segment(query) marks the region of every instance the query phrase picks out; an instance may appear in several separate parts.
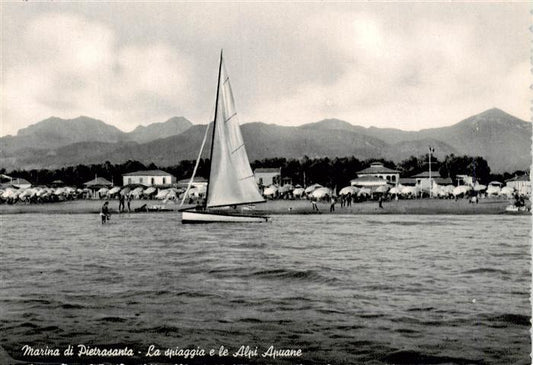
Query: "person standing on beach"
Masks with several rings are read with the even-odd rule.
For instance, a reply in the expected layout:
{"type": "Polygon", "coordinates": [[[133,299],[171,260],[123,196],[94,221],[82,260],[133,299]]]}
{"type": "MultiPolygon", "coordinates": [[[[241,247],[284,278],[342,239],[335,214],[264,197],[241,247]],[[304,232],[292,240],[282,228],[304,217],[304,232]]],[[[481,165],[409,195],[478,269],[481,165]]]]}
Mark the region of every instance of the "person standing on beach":
{"type": "Polygon", "coordinates": [[[383,198],[384,197],[380,196],[378,201],[379,207],[379,208],[383,209],[383,198]]]}
{"type": "Polygon", "coordinates": [[[127,206],[128,212],[131,212],[131,208],[130,205],[132,198],[132,196],[130,195],[128,195],[127,200],[127,206]]]}
{"type": "Polygon", "coordinates": [[[330,212],[334,212],[335,210],[335,206],[336,200],[334,196],[331,197],[330,206],[330,212]]]}
{"type": "Polygon", "coordinates": [[[125,207],[125,200],[124,195],[123,195],[119,193],[119,213],[123,212],[125,207]]]}
{"type": "Polygon", "coordinates": [[[318,212],[319,210],[315,199],[313,198],[311,201],[313,211],[317,211],[318,212]]]}
{"type": "Polygon", "coordinates": [[[109,221],[110,217],[109,210],[109,206],[108,208],[109,203],[110,202],[106,201],[101,208],[100,217],[101,215],[101,223],[104,224],[108,221],[109,221]]]}

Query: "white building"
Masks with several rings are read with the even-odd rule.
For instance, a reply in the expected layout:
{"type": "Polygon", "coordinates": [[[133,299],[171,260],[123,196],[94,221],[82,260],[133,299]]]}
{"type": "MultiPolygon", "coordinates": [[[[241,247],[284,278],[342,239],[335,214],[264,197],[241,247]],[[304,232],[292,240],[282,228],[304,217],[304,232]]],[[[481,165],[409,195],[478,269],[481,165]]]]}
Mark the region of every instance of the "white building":
{"type": "Polygon", "coordinates": [[[462,174],[464,175],[459,174],[461,175],[456,175],[457,184],[459,185],[463,185],[474,186],[474,179],[472,176],[466,175],[462,174]]]}
{"type": "Polygon", "coordinates": [[[532,189],[530,176],[527,174],[523,174],[525,175],[516,176],[510,179],[506,180],[506,186],[513,188],[519,195],[527,195],[531,196],[532,189]]]}
{"type": "Polygon", "coordinates": [[[395,185],[399,182],[400,172],[396,170],[384,167],[383,163],[379,162],[373,162],[370,167],[357,172],[358,179],[366,176],[379,178],[385,180],[387,183],[395,185]]]}
{"type": "MultiPolygon", "coordinates": [[[[208,184],[207,180],[205,178],[201,177],[194,177],[191,187],[202,189],[206,189],[208,184]]],[[[188,179],[183,179],[178,181],[177,183],[178,187],[186,189],[189,185],[190,181],[190,178],[186,178],[188,179]]]]}
{"type": "Polygon", "coordinates": [[[429,171],[425,171],[413,176],[412,177],[416,182],[415,186],[420,189],[429,191],[430,183],[433,188],[436,185],[440,185],[444,186],[448,185],[452,185],[452,180],[449,178],[442,178],[438,171],[432,171],[431,176],[431,180],[429,176],[429,171]]]}
{"type": "Polygon", "coordinates": [[[176,177],[171,174],[161,170],[146,170],[144,171],[140,171],[123,174],[123,185],[134,184],[140,184],[146,186],[162,186],[174,184],[176,181],[176,177]]]}
{"type": "Polygon", "coordinates": [[[275,184],[281,185],[281,168],[256,168],[254,171],[254,175],[256,183],[261,186],[269,186],[275,184]]]}

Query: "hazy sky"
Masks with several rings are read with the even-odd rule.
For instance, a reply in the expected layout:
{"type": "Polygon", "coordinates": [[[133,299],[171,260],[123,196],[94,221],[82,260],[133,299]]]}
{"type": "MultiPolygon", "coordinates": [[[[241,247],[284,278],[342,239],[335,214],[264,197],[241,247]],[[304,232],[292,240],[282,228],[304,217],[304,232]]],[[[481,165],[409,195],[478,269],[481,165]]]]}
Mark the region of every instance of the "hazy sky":
{"type": "Polygon", "coordinates": [[[51,116],[71,118],[81,115],[91,116],[128,131],[138,125],[164,121],[173,116],[184,116],[194,123],[207,123],[213,115],[219,52],[223,47],[227,69],[231,79],[241,123],[256,121],[286,125],[297,125],[327,118],[339,118],[363,126],[392,127],[411,130],[449,125],[492,107],[497,107],[525,120],[530,120],[530,7],[527,2],[503,3],[404,3],[387,2],[377,3],[209,3],[120,2],[98,3],[19,2],[1,3],[2,23],[1,135],[14,134],[19,129],[51,116]]]}

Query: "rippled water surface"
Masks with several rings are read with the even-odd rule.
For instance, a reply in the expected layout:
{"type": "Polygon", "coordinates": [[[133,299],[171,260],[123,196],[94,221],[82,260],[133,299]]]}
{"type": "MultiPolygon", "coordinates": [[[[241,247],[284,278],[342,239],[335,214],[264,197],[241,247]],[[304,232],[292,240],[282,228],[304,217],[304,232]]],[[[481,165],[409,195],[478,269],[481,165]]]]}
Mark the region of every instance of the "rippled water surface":
{"type": "MultiPolygon", "coordinates": [[[[244,225],[181,225],[176,214],[113,215],[110,225],[100,226],[97,215],[27,214],[1,216],[0,264],[2,287],[0,302],[0,334],[4,360],[10,356],[20,359],[22,345],[58,347],[73,344],[127,346],[144,351],[151,343],[162,348],[218,348],[221,344],[235,352],[240,345],[258,346],[260,352],[273,345],[279,348],[302,348],[303,357],[271,360],[264,363],[310,364],[405,363],[450,363],[529,364],[530,342],[530,216],[347,216],[337,215],[275,216],[272,223],[244,225]]],[[[182,363],[207,362],[206,357],[189,360],[174,360],[182,363]]],[[[257,363],[263,359],[240,359],[237,363],[257,363]]],[[[152,360],[163,362],[169,360],[163,357],[152,360]]]]}

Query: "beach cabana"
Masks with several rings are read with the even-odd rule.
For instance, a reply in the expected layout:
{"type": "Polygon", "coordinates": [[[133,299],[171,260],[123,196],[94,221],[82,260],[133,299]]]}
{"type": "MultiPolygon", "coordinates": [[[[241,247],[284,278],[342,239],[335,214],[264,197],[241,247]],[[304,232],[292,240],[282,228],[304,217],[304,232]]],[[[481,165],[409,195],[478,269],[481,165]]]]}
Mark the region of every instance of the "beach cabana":
{"type": "Polygon", "coordinates": [[[368,188],[362,188],[358,191],[357,196],[361,197],[362,196],[370,196],[371,194],[371,190],[368,188]]]}
{"type": "Polygon", "coordinates": [[[106,179],[102,177],[95,177],[95,179],[88,181],[83,184],[86,188],[90,189],[94,198],[101,197],[101,193],[99,197],[98,191],[103,188],[107,188],[106,193],[113,185],[113,183],[106,179]]]}
{"type": "Polygon", "coordinates": [[[83,185],[90,189],[94,189],[97,188],[99,189],[103,187],[109,188],[113,186],[113,183],[106,179],[102,177],[95,177],[95,179],[89,181],[84,183],[83,185]]]}

